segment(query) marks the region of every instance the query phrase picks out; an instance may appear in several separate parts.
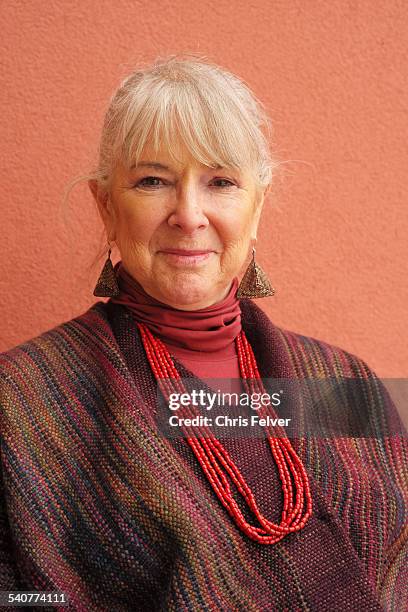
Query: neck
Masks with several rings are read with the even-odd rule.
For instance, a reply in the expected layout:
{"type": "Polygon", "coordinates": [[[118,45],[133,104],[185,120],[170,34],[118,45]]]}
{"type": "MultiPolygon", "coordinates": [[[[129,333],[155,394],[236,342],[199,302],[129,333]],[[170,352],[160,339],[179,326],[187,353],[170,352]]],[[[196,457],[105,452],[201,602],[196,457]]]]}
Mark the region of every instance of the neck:
{"type": "Polygon", "coordinates": [[[236,295],[238,284],[238,278],[234,278],[229,289],[223,299],[216,303],[205,307],[193,310],[183,310],[159,301],[147,293],[140,284],[126,270],[120,261],[115,267],[120,293],[116,298],[110,298],[112,302],[124,305],[131,311],[136,320],[146,324],[152,332],[164,342],[173,346],[198,351],[210,352],[222,350],[232,345],[241,328],[241,314],[239,301],[236,295]]]}

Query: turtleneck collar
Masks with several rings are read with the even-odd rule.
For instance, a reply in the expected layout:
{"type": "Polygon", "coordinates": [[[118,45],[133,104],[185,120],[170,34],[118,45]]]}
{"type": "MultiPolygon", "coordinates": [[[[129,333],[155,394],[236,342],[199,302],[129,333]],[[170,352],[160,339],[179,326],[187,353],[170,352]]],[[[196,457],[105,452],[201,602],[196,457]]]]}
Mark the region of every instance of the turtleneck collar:
{"type": "Polygon", "coordinates": [[[236,295],[239,282],[238,277],[234,278],[227,296],[219,302],[208,307],[192,311],[179,310],[157,300],[145,292],[142,286],[129,274],[120,260],[115,266],[115,272],[120,291],[119,295],[109,300],[114,303],[125,305],[132,313],[136,320],[146,324],[153,333],[168,345],[188,350],[204,352],[214,352],[233,347],[234,340],[241,330],[241,313],[240,304],[236,295]]]}

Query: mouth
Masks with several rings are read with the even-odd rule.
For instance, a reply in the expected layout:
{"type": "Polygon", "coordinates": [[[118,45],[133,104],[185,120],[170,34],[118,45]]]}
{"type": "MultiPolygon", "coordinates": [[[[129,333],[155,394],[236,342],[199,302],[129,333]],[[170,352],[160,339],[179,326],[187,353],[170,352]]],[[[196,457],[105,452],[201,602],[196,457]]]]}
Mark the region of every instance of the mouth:
{"type": "Polygon", "coordinates": [[[167,261],[173,265],[179,266],[192,265],[196,265],[202,263],[206,261],[210,258],[211,254],[215,252],[211,250],[198,250],[176,249],[165,249],[157,252],[161,254],[167,259],[167,261]]]}
{"type": "Polygon", "coordinates": [[[212,250],[206,249],[201,250],[175,249],[164,249],[160,252],[173,254],[178,255],[192,256],[205,254],[213,252],[212,250]]]}

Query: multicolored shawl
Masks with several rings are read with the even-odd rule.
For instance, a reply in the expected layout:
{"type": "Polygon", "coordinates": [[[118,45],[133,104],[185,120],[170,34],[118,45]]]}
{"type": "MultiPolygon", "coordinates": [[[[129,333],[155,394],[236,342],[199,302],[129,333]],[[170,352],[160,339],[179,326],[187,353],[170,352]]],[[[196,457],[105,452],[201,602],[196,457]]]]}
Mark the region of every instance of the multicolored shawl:
{"type": "MultiPolygon", "coordinates": [[[[372,437],[327,439],[308,437],[291,440],[310,475],[314,513],[302,530],[289,535],[275,545],[262,545],[249,539],[236,526],[216,496],[185,438],[170,440],[158,435],[153,416],[157,403],[155,382],[131,315],[124,306],[98,302],[85,313],[1,355],[0,367],[1,449],[0,564],[0,590],[64,591],[71,605],[62,609],[83,611],[282,610],[338,611],[353,610],[407,610],[408,561],[408,445],[405,436],[387,435],[398,415],[385,388],[363,361],[341,349],[276,327],[252,301],[241,300],[242,324],[264,378],[369,378],[375,381],[375,393],[366,399],[364,406],[378,429],[372,437]]],[[[280,481],[266,440],[260,439],[225,439],[223,443],[251,486],[262,513],[279,523],[281,508],[280,481]]],[[[184,378],[194,376],[176,360],[177,368],[184,378]]],[[[351,407],[356,412],[363,410],[362,403],[351,407]]]]}

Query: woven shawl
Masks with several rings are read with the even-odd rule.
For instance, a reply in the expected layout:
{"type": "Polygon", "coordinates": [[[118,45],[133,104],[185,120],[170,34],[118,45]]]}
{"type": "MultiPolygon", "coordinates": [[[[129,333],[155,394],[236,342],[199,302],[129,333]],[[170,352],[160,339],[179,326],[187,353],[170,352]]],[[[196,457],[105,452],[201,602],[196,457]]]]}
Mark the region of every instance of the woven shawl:
{"type": "MultiPolygon", "coordinates": [[[[258,544],[240,531],[219,501],[185,438],[171,440],[158,436],[153,417],[156,407],[156,385],[133,319],[124,306],[97,302],[87,312],[1,355],[0,376],[1,440],[0,590],[64,591],[71,605],[60,610],[96,611],[269,610],[341,611],[346,610],[406,610],[407,598],[407,561],[408,451],[406,437],[386,435],[391,421],[399,418],[383,385],[363,361],[338,347],[276,327],[252,301],[241,299],[242,323],[263,377],[290,378],[359,377],[377,379],[375,396],[368,398],[364,409],[374,413],[379,432],[371,438],[296,439],[292,441],[309,474],[314,512],[304,528],[273,545],[258,544]]],[[[263,515],[279,523],[282,505],[280,481],[266,439],[223,439],[224,445],[250,485],[263,515]]],[[[176,360],[176,366],[182,376],[194,376],[176,360]]]]}

